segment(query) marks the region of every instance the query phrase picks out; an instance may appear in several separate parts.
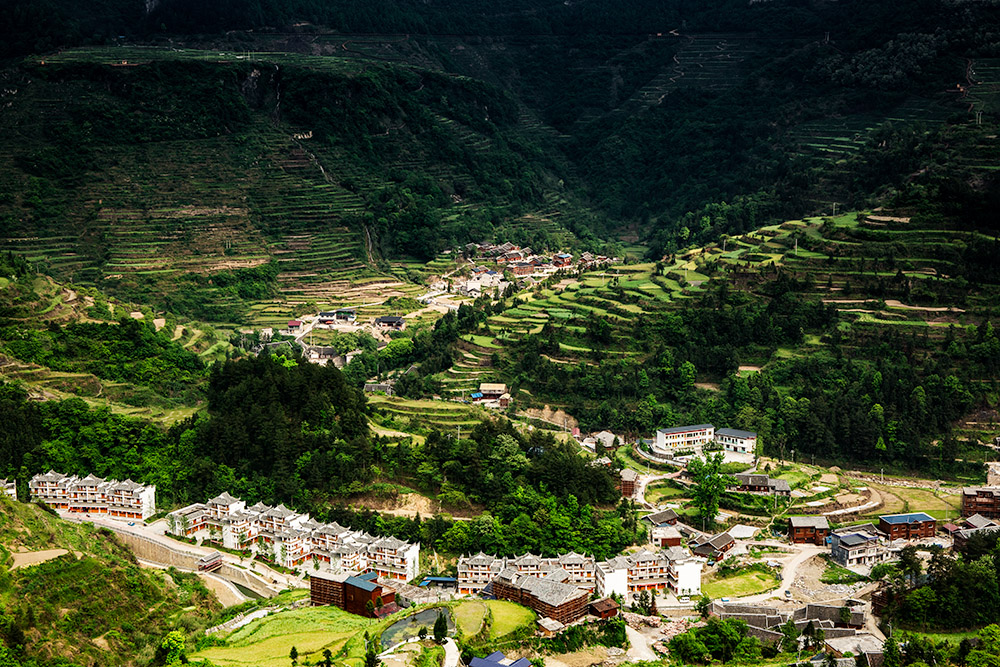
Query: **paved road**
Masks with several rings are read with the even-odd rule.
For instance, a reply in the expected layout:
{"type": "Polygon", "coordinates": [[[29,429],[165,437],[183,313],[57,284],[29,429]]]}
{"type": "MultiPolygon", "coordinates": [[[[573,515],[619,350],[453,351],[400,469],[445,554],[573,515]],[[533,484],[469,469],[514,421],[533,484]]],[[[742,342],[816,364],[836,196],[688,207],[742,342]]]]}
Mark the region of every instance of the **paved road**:
{"type": "Polygon", "coordinates": [[[775,591],[735,599],[733,600],[743,603],[752,603],[761,602],[776,597],[785,599],[785,592],[790,589],[795,580],[798,568],[807,560],[812,557],[826,552],[827,548],[813,545],[801,545],[801,550],[782,564],[782,578],[780,587],[775,591]]]}
{"type": "Polygon", "coordinates": [[[445,655],[443,663],[443,667],[459,667],[460,663],[460,653],[454,640],[448,637],[443,644],[445,655]]]}
{"type": "MultiPolygon", "coordinates": [[[[626,653],[627,659],[632,662],[643,661],[654,661],[660,659],[651,647],[649,638],[631,627],[626,625],[626,634],[631,646],[626,653]]],[[[445,667],[448,667],[447,660],[445,667]]]]}

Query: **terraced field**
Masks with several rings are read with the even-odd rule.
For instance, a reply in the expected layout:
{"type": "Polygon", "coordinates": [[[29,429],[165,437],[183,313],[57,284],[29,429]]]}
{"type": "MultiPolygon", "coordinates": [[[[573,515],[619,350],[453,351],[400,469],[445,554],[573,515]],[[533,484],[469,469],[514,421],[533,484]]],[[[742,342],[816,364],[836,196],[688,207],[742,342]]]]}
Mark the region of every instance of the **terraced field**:
{"type": "MultiPolygon", "coordinates": [[[[221,318],[262,326],[276,326],[294,317],[323,308],[358,307],[363,318],[391,313],[380,305],[388,298],[420,295],[423,281],[456,268],[452,257],[442,256],[427,264],[404,260],[387,265],[379,253],[379,242],[360,215],[366,211],[366,198],[414,173],[432,181],[445,192],[462,192],[443,213],[446,220],[476,213],[485,201],[471,165],[489,161],[497,148],[495,139],[439,112],[430,112],[435,131],[469,159],[443,156],[406,127],[370,137],[377,160],[339,142],[317,141],[309,128],[292,127],[263,112],[252,114],[249,123],[228,134],[95,146],[92,170],[60,178],[61,188],[39,191],[36,196],[64,212],[58,225],[17,224],[0,231],[0,250],[21,254],[61,279],[123,291],[152,301],[175,288],[177,281],[275,262],[280,267],[276,287],[267,298],[241,297],[202,279],[198,284],[199,317],[219,311],[221,318]]],[[[32,64],[41,67],[88,64],[141,77],[150,65],[203,62],[230,67],[303,67],[320,72],[353,76],[371,67],[356,56],[379,45],[360,40],[346,58],[283,53],[253,53],[143,47],[92,47],[66,50],[32,64]]],[[[69,120],[59,97],[64,89],[41,78],[16,91],[16,131],[25,146],[45,146],[46,127],[69,120]]],[[[543,230],[557,244],[575,241],[562,222],[581,214],[561,193],[548,191],[540,209],[507,223],[514,229],[543,230]]],[[[0,157],[0,185],[29,197],[40,186],[21,170],[13,143],[6,144],[0,157]]],[[[523,131],[551,141],[552,135],[531,112],[522,111],[523,131]]],[[[505,199],[492,194],[490,206],[501,206],[505,199]]],[[[86,83],[71,83],[87,94],[86,83]]]]}
{"type": "Polygon", "coordinates": [[[382,413],[393,421],[382,424],[392,426],[401,430],[419,432],[424,429],[436,429],[451,432],[461,428],[469,429],[475,427],[489,412],[483,409],[462,403],[443,401],[403,399],[396,397],[388,397],[380,395],[371,395],[368,401],[382,413]]]}

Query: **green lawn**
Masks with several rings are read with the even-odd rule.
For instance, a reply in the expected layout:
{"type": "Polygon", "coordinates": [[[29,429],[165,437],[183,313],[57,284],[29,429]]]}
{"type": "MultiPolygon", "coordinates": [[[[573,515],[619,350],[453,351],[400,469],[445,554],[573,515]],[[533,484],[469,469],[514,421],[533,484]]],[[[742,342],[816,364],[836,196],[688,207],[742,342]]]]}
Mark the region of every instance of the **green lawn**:
{"type": "Polygon", "coordinates": [[[295,645],[301,659],[312,653],[318,653],[327,647],[336,655],[348,640],[372,624],[371,620],[351,614],[332,606],[302,608],[271,615],[237,630],[227,638],[227,646],[208,648],[196,654],[191,658],[206,658],[218,665],[257,665],[269,667],[288,667],[290,648],[295,645]]]}
{"type": "Polygon", "coordinates": [[[749,570],[726,577],[717,579],[713,579],[703,584],[702,589],[703,593],[713,599],[724,597],[741,597],[765,592],[778,586],[779,582],[775,575],[754,570],[749,570]]]}
{"type": "Polygon", "coordinates": [[[647,487],[645,493],[646,501],[654,505],[668,499],[680,498],[685,495],[685,491],[674,487],[666,483],[656,483],[647,487]]]}
{"type": "Polygon", "coordinates": [[[452,609],[452,613],[459,629],[465,636],[470,637],[479,632],[488,606],[485,602],[476,600],[469,600],[461,602],[452,609]]]}
{"type": "Polygon", "coordinates": [[[490,639],[496,639],[511,633],[523,626],[533,624],[536,617],[535,613],[523,606],[510,602],[493,600],[488,603],[493,619],[490,634],[490,639]]]}

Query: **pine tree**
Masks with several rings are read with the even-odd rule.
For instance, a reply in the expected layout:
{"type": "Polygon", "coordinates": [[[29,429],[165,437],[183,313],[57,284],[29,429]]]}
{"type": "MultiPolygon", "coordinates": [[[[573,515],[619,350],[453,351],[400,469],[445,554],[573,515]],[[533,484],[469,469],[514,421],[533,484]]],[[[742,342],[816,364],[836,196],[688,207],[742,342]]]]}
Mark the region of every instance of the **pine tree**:
{"type": "Polygon", "coordinates": [[[446,619],[443,612],[439,612],[438,616],[435,622],[433,630],[434,638],[437,643],[443,643],[447,635],[448,627],[446,619]]]}

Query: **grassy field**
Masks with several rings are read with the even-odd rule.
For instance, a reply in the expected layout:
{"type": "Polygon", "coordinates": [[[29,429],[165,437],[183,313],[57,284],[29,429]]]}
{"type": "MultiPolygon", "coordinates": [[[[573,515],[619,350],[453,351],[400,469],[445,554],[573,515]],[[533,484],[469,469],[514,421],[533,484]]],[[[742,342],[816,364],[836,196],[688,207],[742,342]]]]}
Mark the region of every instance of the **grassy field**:
{"type": "Polygon", "coordinates": [[[480,630],[487,610],[487,606],[486,602],[475,600],[461,601],[452,609],[453,617],[457,624],[459,630],[466,636],[473,636],[480,630]]]}
{"type": "Polygon", "coordinates": [[[702,589],[704,594],[714,599],[724,597],[741,597],[765,592],[774,588],[779,584],[779,580],[774,574],[753,570],[749,570],[721,578],[713,578],[703,584],[702,589]]]}
{"type": "Polygon", "coordinates": [[[654,505],[662,502],[666,500],[679,499],[685,497],[685,491],[674,487],[667,483],[657,483],[649,485],[646,489],[645,494],[646,501],[654,505]]]}
{"type": "Polygon", "coordinates": [[[488,603],[493,618],[490,633],[490,638],[495,639],[505,636],[523,626],[533,624],[537,615],[527,608],[511,602],[493,600],[488,603]]]}
{"type": "Polygon", "coordinates": [[[365,628],[372,625],[373,621],[330,606],[303,608],[271,615],[237,630],[227,638],[227,646],[207,648],[191,657],[196,658],[206,658],[219,665],[254,665],[287,667],[291,648],[295,646],[302,661],[311,653],[319,653],[327,647],[336,655],[352,637],[365,628]]]}

